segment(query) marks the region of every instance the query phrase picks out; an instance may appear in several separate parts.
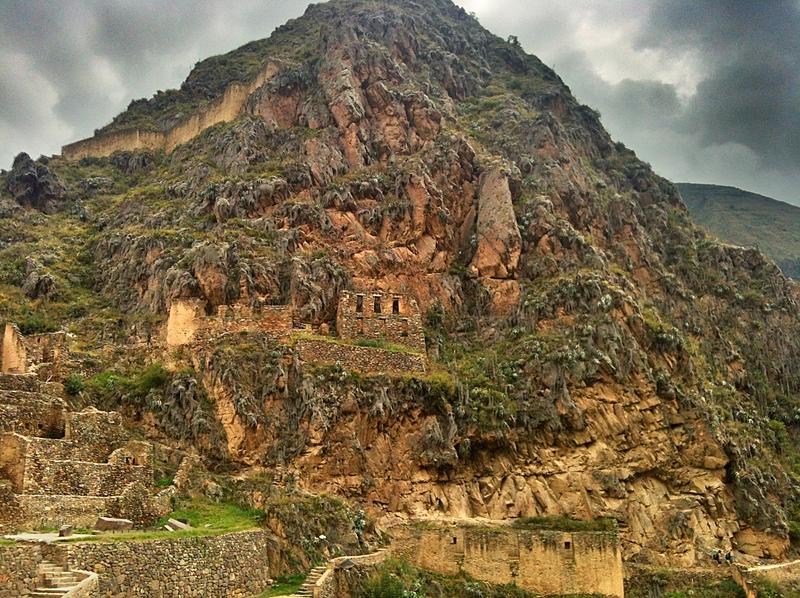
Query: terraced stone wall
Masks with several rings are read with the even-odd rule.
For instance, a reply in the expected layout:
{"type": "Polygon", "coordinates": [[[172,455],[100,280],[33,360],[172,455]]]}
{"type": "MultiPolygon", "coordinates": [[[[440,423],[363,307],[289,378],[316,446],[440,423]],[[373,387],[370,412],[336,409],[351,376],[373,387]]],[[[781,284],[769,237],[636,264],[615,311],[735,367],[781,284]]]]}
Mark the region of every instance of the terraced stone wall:
{"type": "Polygon", "coordinates": [[[262,592],[269,586],[268,580],[278,573],[272,568],[278,556],[273,535],[266,531],[257,530],[212,537],[181,538],[135,542],[100,543],[96,542],[76,543],[59,547],[62,553],[63,562],[71,568],[97,572],[99,576],[99,595],[123,598],[130,596],[156,596],[163,598],[205,597],[210,598],[249,598],[262,592]]]}

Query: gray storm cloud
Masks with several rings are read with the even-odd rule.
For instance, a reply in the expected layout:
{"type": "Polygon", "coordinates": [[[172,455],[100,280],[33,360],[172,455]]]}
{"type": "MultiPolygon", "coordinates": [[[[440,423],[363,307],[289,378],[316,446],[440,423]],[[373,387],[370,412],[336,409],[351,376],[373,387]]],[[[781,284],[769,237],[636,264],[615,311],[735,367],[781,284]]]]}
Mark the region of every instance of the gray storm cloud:
{"type": "MultiPolygon", "coordinates": [[[[527,50],[554,67],[582,101],[599,110],[609,131],[672,180],[730,184],[800,204],[800,2],[796,0],[573,0],[457,0],[499,36],[517,35],[527,50]]],[[[0,165],[9,165],[14,154],[23,150],[33,154],[57,152],[62,144],[89,135],[126,107],[131,99],[152,95],[158,89],[177,87],[196,61],[268,35],[279,24],[304,12],[306,0],[205,0],[137,0],[4,0],[0,20],[0,165]]]]}

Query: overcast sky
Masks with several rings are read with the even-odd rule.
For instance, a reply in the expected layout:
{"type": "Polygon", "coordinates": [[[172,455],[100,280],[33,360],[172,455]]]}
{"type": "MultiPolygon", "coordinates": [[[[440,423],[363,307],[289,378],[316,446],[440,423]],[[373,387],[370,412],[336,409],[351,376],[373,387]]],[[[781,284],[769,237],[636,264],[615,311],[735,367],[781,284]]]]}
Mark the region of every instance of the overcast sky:
{"type": "MultiPolygon", "coordinates": [[[[481,0],[456,0],[500,36],[517,35],[525,48],[557,71],[581,101],[599,110],[606,128],[653,165],[657,172],[673,180],[727,184],[762,193],[800,205],[800,0],[481,0]]],[[[14,155],[23,150],[35,156],[58,152],[62,144],[88,136],[125,108],[131,99],[153,95],[156,90],[177,87],[196,61],[268,35],[277,25],[304,12],[306,0],[0,0],[0,167],[9,167],[14,155]]]]}

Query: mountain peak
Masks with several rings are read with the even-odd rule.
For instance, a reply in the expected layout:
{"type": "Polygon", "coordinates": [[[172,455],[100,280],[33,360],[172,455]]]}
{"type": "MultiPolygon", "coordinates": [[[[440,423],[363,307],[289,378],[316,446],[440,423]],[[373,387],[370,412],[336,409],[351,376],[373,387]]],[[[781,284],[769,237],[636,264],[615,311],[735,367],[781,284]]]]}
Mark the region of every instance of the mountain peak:
{"type": "Polygon", "coordinates": [[[62,155],[27,167],[64,183],[53,215],[43,216],[15,199],[18,178],[2,180],[0,243],[0,312],[30,333],[68,326],[77,335],[75,367],[109,381],[108,369],[121,368],[131,380],[148,379],[143,364],[169,363],[168,382],[144,397],[98,381],[87,402],[117,406],[147,433],[162,440],[176,434],[226,469],[268,466],[297,475],[308,491],[339,490],[378,517],[399,513],[501,519],[548,514],[621,520],[625,556],[655,563],[696,564],[711,546],[779,557],[787,551],[786,516],[796,505],[796,456],[786,448],[786,435],[800,433],[790,397],[800,392],[800,317],[796,287],[758,250],[718,244],[693,225],[675,187],[606,133],[595,110],[579,104],[558,76],[514,42],[494,36],[452,2],[337,0],[311,8],[268,38],[198,63],[181,88],[138,101],[94,137],[65,147],[62,155]],[[183,350],[166,341],[169,336],[198,339],[183,350]],[[43,278],[48,297],[32,297],[43,278]]]}

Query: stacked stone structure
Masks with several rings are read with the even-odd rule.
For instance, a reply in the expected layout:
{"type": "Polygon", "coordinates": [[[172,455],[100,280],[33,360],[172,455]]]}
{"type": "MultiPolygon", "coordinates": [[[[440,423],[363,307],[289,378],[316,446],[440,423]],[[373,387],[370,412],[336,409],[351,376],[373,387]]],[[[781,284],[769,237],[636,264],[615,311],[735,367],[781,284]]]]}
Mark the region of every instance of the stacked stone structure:
{"type": "Polygon", "coordinates": [[[0,374],[17,374],[36,373],[43,379],[51,378],[57,376],[68,352],[67,347],[67,336],[65,332],[60,332],[36,335],[23,336],[17,326],[12,323],[6,323],[2,329],[2,338],[0,338],[0,374]]]}
{"type": "Polygon", "coordinates": [[[88,409],[80,412],[69,412],[61,399],[48,394],[48,387],[32,376],[0,375],[0,478],[4,491],[0,491],[0,527],[15,528],[29,526],[90,525],[101,515],[115,514],[116,507],[128,493],[143,487],[150,488],[153,480],[152,447],[149,443],[134,441],[123,427],[119,414],[88,409]]]}
{"type": "Polygon", "coordinates": [[[594,595],[624,598],[624,573],[618,532],[535,530],[499,524],[492,527],[470,523],[426,522],[391,528],[391,552],[426,570],[446,575],[467,574],[474,578],[496,584],[512,584],[541,596],[594,595]]]}
{"type": "Polygon", "coordinates": [[[206,340],[226,332],[261,331],[280,337],[290,334],[293,327],[293,308],[288,305],[265,305],[255,308],[241,304],[219,306],[214,314],[208,315],[206,302],[199,299],[179,299],[171,303],[166,329],[166,344],[170,347],[186,345],[196,341],[206,340]]]}
{"type": "Polygon", "coordinates": [[[416,300],[406,295],[381,291],[369,292],[345,292],[341,294],[337,312],[336,325],[338,335],[344,339],[358,340],[362,339],[386,341],[407,346],[421,353],[425,353],[425,340],[420,311],[416,300]]]}

